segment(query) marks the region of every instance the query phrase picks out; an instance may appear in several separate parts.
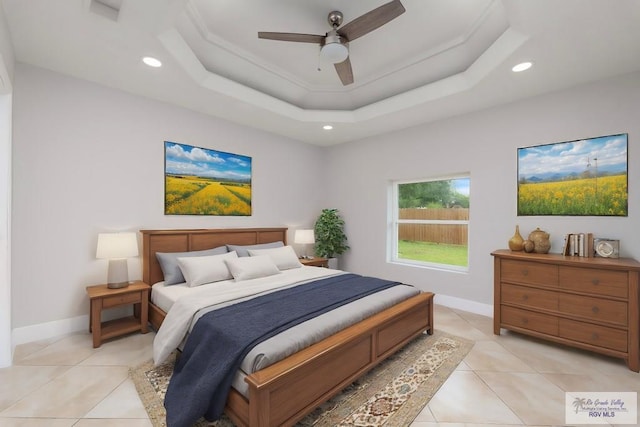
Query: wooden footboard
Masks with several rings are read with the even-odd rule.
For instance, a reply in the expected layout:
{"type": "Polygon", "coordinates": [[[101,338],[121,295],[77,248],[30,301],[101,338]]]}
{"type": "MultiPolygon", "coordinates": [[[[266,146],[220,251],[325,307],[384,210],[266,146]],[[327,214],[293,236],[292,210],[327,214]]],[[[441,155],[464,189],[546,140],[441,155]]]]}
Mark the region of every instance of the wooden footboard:
{"type": "Polygon", "coordinates": [[[248,376],[246,380],[249,385],[249,400],[232,389],[225,411],[237,426],[268,426],[293,425],[322,403],[341,391],[345,387],[423,332],[433,333],[433,293],[422,293],[354,325],[269,367],[248,376]]]}

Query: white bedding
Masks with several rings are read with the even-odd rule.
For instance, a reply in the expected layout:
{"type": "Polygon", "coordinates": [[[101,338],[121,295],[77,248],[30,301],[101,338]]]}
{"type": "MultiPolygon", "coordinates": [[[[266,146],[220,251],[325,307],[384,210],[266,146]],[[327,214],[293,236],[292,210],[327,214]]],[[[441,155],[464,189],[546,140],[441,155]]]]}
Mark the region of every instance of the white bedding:
{"type": "Polygon", "coordinates": [[[167,314],[154,340],[153,347],[154,364],[158,365],[165,361],[172,351],[178,347],[190,330],[196,313],[206,307],[214,306],[219,307],[239,302],[257,295],[271,292],[291,286],[306,281],[345,273],[339,270],[313,267],[304,267],[283,271],[276,275],[238,282],[231,280],[222,281],[191,288],[183,284],[167,286],[156,284],[152,293],[152,301],[156,304],[154,297],[159,298],[160,306],[167,314]],[[158,294],[154,296],[156,289],[162,289],[158,294]],[[163,306],[169,306],[168,310],[164,310],[163,306]]]}

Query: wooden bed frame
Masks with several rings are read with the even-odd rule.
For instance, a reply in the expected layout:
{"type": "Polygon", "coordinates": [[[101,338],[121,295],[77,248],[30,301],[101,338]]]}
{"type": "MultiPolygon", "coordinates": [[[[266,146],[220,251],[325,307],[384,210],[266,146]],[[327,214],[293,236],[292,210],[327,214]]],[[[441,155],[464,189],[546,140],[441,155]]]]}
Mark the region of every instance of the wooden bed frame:
{"type": "MultiPolygon", "coordinates": [[[[339,332],[262,370],[248,376],[246,380],[249,386],[249,400],[232,388],[227,401],[225,412],[236,425],[258,427],[292,425],[420,334],[425,331],[429,334],[433,334],[433,293],[423,292],[339,332]]],[[[282,241],[286,244],[287,228],[246,228],[242,229],[213,229],[141,230],[143,238],[143,280],[150,285],[163,280],[162,271],[156,257],[156,252],[181,252],[208,249],[226,244],[247,245],[282,241]]],[[[150,302],[149,307],[149,320],[155,328],[159,328],[166,314],[159,308],[150,302]]]]}

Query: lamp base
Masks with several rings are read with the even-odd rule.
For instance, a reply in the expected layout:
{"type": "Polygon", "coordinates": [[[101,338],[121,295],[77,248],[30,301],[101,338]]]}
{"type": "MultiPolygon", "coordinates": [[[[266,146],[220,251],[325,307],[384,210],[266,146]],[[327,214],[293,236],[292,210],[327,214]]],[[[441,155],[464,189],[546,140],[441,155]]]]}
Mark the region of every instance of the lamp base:
{"type": "Polygon", "coordinates": [[[110,289],[117,289],[124,288],[129,286],[129,282],[127,280],[126,282],[112,283],[108,283],[107,286],[110,289]]]}
{"type": "Polygon", "coordinates": [[[127,259],[109,259],[107,287],[111,289],[117,289],[126,287],[129,285],[128,274],[127,259]]]}

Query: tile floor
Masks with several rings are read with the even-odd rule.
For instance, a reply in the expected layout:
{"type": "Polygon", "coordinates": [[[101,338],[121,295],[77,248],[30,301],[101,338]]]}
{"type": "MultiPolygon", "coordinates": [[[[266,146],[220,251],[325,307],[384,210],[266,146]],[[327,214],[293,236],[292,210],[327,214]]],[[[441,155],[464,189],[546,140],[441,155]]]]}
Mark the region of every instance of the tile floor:
{"type": "MultiPolygon", "coordinates": [[[[436,394],[415,421],[412,427],[511,426],[556,426],[564,424],[564,391],[640,391],[640,374],[629,371],[623,361],[551,344],[504,331],[500,337],[493,334],[492,319],[436,305],[435,319],[436,328],[475,341],[474,348],[436,394]]],[[[137,334],[105,343],[98,349],[92,349],[90,334],[82,333],[60,338],[20,345],[15,351],[13,367],[0,369],[0,426],[5,427],[98,427],[147,427],[151,424],[128,375],[128,367],[137,365],[151,358],[153,333],[143,335],[137,334]]]]}

